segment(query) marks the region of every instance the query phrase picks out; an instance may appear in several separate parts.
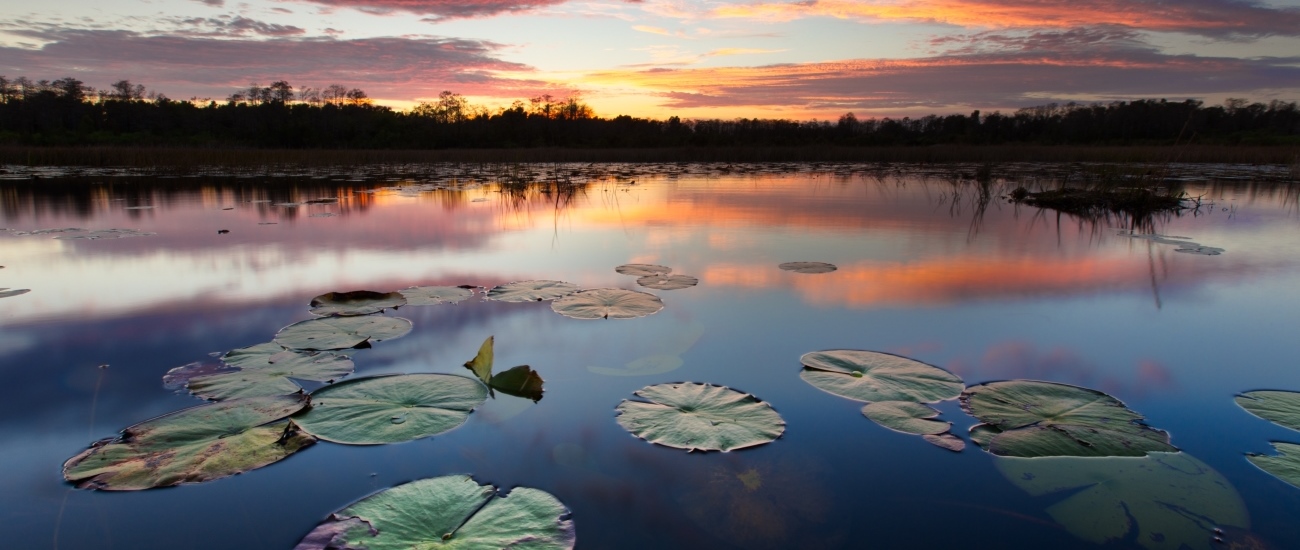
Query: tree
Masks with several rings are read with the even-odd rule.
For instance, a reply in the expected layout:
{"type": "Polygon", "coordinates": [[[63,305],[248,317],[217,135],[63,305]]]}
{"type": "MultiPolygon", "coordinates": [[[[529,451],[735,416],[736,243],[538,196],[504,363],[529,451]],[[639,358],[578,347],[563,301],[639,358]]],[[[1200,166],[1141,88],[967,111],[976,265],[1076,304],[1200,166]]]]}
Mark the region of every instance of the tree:
{"type": "Polygon", "coordinates": [[[346,101],[347,97],[348,89],[342,85],[332,84],[325,88],[321,93],[321,97],[324,102],[333,105],[341,105],[346,101]]]}
{"type": "Polygon", "coordinates": [[[352,88],[346,92],[345,96],[348,104],[358,106],[369,105],[373,102],[364,91],[358,88],[352,88]]]}
{"type": "Polygon", "coordinates": [[[272,83],[267,89],[267,102],[284,105],[290,102],[294,99],[294,94],[293,87],[283,80],[279,80],[272,83]]]}
{"type": "Polygon", "coordinates": [[[422,102],[411,112],[417,116],[430,118],[439,123],[456,123],[464,121],[467,117],[470,107],[467,100],[462,96],[450,91],[442,91],[437,102],[422,102]]]}
{"type": "Polygon", "coordinates": [[[145,87],[142,85],[134,85],[128,80],[123,79],[110,85],[112,89],[107,96],[111,99],[121,101],[130,101],[143,99],[145,95],[145,87]]]}
{"type": "Polygon", "coordinates": [[[63,98],[72,101],[80,102],[86,99],[87,93],[90,89],[80,80],[70,77],[66,77],[54,81],[46,85],[49,89],[63,98]]]}

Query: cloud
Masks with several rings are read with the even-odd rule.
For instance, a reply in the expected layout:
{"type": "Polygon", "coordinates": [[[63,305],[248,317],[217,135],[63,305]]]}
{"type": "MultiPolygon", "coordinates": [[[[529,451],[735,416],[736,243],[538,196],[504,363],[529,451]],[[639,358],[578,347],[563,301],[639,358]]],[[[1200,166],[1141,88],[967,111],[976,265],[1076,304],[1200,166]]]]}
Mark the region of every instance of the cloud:
{"type": "MultiPolygon", "coordinates": [[[[474,18],[528,12],[566,2],[568,0],[303,0],[333,7],[352,8],[371,13],[386,14],[397,12],[404,12],[430,16],[425,21],[434,22],[451,19],[474,18]]],[[[639,0],[624,0],[632,3],[639,0]]]]}
{"type": "Polygon", "coordinates": [[[219,36],[236,37],[252,35],[279,37],[296,36],[305,34],[305,30],[299,27],[264,22],[240,16],[230,16],[226,15],[213,18],[194,17],[190,18],[180,18],[173,20],[181,29],[178,34],[190,36],[219,36]]]}
{"type": "Polygon", "coordinates": [[[936,23],[978,28],[1068,28],[1103,25],[1162,32],[1178,32],[1212,36],[1233,36],[1300,35],[1300,9],[1275,7],[1256,2],[1229,0],[908,0],[888,2],[849,0],[812,0],[792,3],[763,3],[728,5],[716,8],[708,14],[713,17],[784,21],[808,17],[830,17],[850,19],[936,23]]]}

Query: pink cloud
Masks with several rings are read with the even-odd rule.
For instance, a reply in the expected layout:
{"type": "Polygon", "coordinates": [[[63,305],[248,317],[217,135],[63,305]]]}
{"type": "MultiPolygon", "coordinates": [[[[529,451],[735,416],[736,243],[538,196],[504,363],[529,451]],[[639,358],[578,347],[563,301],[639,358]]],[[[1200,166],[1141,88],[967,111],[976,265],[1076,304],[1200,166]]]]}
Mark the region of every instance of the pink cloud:
{"type": "Polygon", "coordinates": [[[472,18],[533,11],[542,8],[563,3],[568,0],[384,0],[305,0],[334,7],[351,8],[373,13],[407,12],[430,16],[429,19],[434,21],[448,19],[472,18]]]}

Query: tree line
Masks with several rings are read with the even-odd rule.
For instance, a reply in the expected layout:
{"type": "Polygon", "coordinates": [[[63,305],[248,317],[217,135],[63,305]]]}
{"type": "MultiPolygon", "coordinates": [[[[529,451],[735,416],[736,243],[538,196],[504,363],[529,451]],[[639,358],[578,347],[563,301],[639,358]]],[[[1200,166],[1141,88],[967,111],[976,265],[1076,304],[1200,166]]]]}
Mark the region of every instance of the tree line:
{"type": "Polygon", "coordinates": [[[1300,110],[1295,102],[1261,103],[1232,98],[1217,106],[1195,100],[1169,101],[1162,99],[1044,105],[1006,112],[859,119],[850,112],[833,121],[743,118],[731,119],[651,119],[626,116],[600,117],[578,97],[539,96],[493,109],[476,105],[450,90],[405,112],[378,105],[361,89],[336,85],[296,88],[283,80],[235,91],[223,100],[174,100],[125,79],[99,91],[74,78],[36,81],[0,76],[0,143],[31,145],[180,145],[282,148],[376,148],[399,149],[561,147],[623,148],[711,146],[917,146],[947,144],[1048,144],[1099,145],[1152,144],[1300,144],[1300,110]]]}

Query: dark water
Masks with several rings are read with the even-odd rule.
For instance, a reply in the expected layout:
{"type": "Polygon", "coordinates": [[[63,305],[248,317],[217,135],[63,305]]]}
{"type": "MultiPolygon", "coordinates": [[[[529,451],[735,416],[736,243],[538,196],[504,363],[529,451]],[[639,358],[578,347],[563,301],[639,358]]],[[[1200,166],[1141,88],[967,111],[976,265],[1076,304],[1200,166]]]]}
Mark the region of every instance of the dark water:
{"type": "MultiPolygon", "coordinates": [[[[414,479],[464,472],[501,487],[528,486],[551,492],[571,509],[582,548],[1092,548],[1102,539],[1112,548],[1218,548],[1208,527],[1222,525],[1238,548],[1300,548],[1300,491],[1252,466],[1244,454],[1270,451],[1269,440],[1300,441],[1300,435],[1249,415],[1232,401],[1235,393],[1262,388],[1300,390],[1300,211],[1294,189],[1259,183],[1186,182],[1188,193],[1204,196],[1200,212],[1154,219],[1140,230],[1182,236],[1226,251],[1217,257],[1175,253],[1175,247],[1116,235],[1127,220],[1085,220],[1008,204],[993,193],[982,205],[977,185],[901,172],[871,175],[802,172],[791,174],[692,174],[599,180],[570,195],[531,189],[509,194],[494,185],[421,191],[419,179],[198,178],[82,177],[4,182],[0,194],[0,287],[32,289],[0,303],[0,516],[8,548],[290,548],[328,514],[372,492],[414,479]],[[400,289],[415,285],[493,285],[524,279],[558,279],[589,287],[639,288],[613,267],[630,262],[663,264],[700,279],[698,287],[659,292],[667,307],[649,318],[585,322],[555,315],[547,304],[467,303],[390,311],[415,323],[412,334],[353,353],[358,375],[407,372],[461,373],[483,339],[494,334],[498,366],[529,364],[546,379],[546,397],[536,404],[506,396],[487,402],[464,426],[440,436],[403,444],[360,447],[321,443],[270,467],[204,484],[127,493],[76,490],[61,480],[61,464],[93,442],[129,425],[201,402],[162,387],[162,374],[215,353],[268,341],[282,327],[307,318],[310,298],[328,291],[400,289]],[[1065,491],[1033,496],[1012,482],[1016,468],[972,446],[957,454],[875,425],[859,413],[862,404],[822,392],[799,379],[801,354],[838,347],[903,354],[957,373],[969,384],[1022,377],[1105,390],[1172,435],[1172,442],[1228,486],[1208,504],[1185,485],[1108,480],[1106,473],[1065,491]],[[788,423],[784,437],[768,445],[730,453],[692,453],[651,445],[628,434],[614,421],[614,407],[640,387],[670,381],[707,382],[737,388],[770,402],[788,423]],[[157,235],[118,239],[68,240],[16,232],[65,227],[135,229],[157,235]],[[678,355],[683,366],[658,375],[618,376],[599,373],[653,355],[678,355]],[[825,261],[840,266],[834,273],[807,276],[776,269],[786,261],[825,261]],[[334,196],[338,203],[275,206],[334,196]]],[[[975,421],[949,400],[936,405],[961,436],[975,421]]]]}

